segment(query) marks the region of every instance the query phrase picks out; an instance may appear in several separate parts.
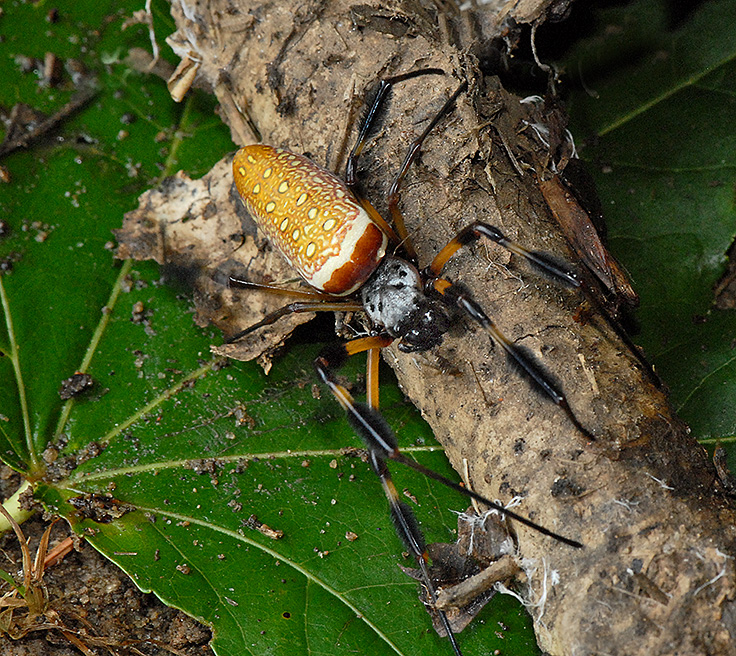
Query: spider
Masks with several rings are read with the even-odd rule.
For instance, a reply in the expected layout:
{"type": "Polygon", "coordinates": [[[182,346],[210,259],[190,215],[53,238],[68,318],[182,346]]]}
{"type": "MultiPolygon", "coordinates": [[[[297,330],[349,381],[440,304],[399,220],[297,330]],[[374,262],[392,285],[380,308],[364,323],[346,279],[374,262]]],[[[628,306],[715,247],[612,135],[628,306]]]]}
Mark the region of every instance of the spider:
{"type": "MultiPolygon", "coordinates": [[[[390,188],[387,201],[393,225],[386,221],[357,188],[357,161],[373,131],[393,85],[421,75],[445,73],[439,69],[421,69],[382,80],[367,102],[356,143],[348,157],[344,181],[305,157],[280,148],[259,144],[247,146],[238,151],[233,160],[234,183],[248,211],[269,240],[312,289],[290,290],[230,276],[229,286],[291,296],[298,299],[227,339],[229,344],[293,312],[324,311],[363,311],[372,327],[368,336],[327,346],[313,362],[317,375],[347,413],[348,420],[367,448],[370,465],[382,484],[398,536],[419,565],[431,604],[436,600],[436,591],[429,573],[426,544],[412,509],[400,500],[387,465],[387,460],[397,461],[545,535],[573,547],[582,547],[581,543],[547,529],[409,459],[399,451],[395,435],[378,410],[378,353],[396,340],[402,352],[426,351],[440,344],[451,325],[451,315],[458,312],[481,326],[525,376],[565,413],[570,422],[589,441],[596,439],[577,419],[563,393],[535,359],[513,344],[497,327],[467,291],[441,275],[446,263],[456,251],[483,238],[490,239],[564,285],[580,287],[575,271],[546,254],[530,250],[508,239],[498,228],[476,220],[462,230],[421,270],[399,208],[399,188],[427,136],[452,109],[459,95],[467,89],[467,82],[461,83],[410,148],[390,188]],[[348,356],[367,351],[367,403],[357,402],[335,375],[348,356]],[[389,246],[402,255],[388,254],[389,246]]],[[[444,613],[437,612],[457,656],[462,654],[444,613]]]]}

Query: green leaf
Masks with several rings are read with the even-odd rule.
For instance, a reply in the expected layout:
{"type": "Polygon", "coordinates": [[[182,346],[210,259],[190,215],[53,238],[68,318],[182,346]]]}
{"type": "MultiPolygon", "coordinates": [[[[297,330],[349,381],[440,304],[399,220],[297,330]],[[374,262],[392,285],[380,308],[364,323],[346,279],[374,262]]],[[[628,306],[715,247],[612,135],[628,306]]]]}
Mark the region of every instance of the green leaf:
{"type": "MultiPolygon", "coordinates": [[[[314,398],[310,363],[319,346],[295,343],[267,378],[255,365],[214,366],[208,351],[219,335],[193,327],[189,300],[160,285],[154,265],[117,265],[105,245],[141,192],[178,167],[199,175],[233,147],[205,95],[174,106],[162,81],[132,71],[120,61],[131,47],[148,47],[147,30],[139,26],[120,33],[122,19],[139,5],[81,2],[63,11],[59,24],[47,25],[43,5],[9,6],[0,24],[3,105],[23,101],[50,113],[68,101],[74,90],[40,89],[36,76],[20,73],[16,55],[78,57],[99,76],[95,101],[56,130],[65,141],[43,140],[5,160],[14,182],[0,189],[0,209],[13,233],[0,241],[0,260],[13,262],[13,272],[0,278],[4,316],[0,335],[0,455],[9,465],[42,482],[36,495],[73,522],[94,545],[128,572],[140,587],[214,625],[218,654],[302,653],[449,654],[449,645],[432,632],[413,583],[399,571],[401,546],[390,525],[381,491],[365,463],[343,455],[341,449],[358,444],[331,398],[314,398]],[[57,396],[61,381],[82,368],[94,377],[95,388],[65,403],[57,396]],[[251,515],[285,535],[275,541],[246,525],[251,515]],[[109,524],[87,519],[69,500],[93,513],[121,515],[109,524]],[[144,322],[131,322],[135,303],[142,303],[144,322]]],[[[574,103],[578,138],[598,133],[601,144],[584,156],[614,169],[597,177],[608,204],[613,248],[632,273],[642,296],[642,342],[673,391],[676,403],[700,436],[733,436],[732,314],[713,311],[711,285],[721,274],[733,232],[733,83],[733,9],[728,2],[709,2],[667,37],[659,2],[637,3],[637,12],[620,16],[638,31],[593,51],[621,53],[627,45],[637,50],[636,66],[621,68],[609,79],[585,77],[600,96],[595,103],[581,96],[574,103]],[[661,54],[672,54],[663,70],[661,54]]],[[[528,618],[505,599],[495,599],[459,638],[466,656],[500,650],[505,654],[536,654],[528,618]]],[[[449,473],[426,427],[392,382],[382,388],[382,405],[403,446],[425,464],[449,473]]],[[[431,540],[450,541],[461,499],[409,473],[395,472],[399,489],[407,487],[420,504],[417,513],[431,540]]],[[[165,4],[153,5],[159,39],[172,29],[165,4]]],[[[356,361],[344,372],[351,381],[359,380],[362,364],[356,361]]]]}
{"type": "MultiPolygon", "coordinates": [[[[214,100],[199,94],[175,106],[162,80],[135,72],[122,62],[131,47],[149,48],[147,28],[136,25],[121,33],[123,19],[141,6],[132,2],[81,2],[61,11],[59,23],[47,24],[44,5],[19,4],[6,8],[0,27],[1,100],[8,107],[19,101],[50,113],[62,107],[75,93],[68,79],[60,89],[44,88],[34,74],[25,74],[14,64],[17,55],[41,58],[51,49],[61,58],[78,58],[97,76],[95,99],[48,136],[4,159],[13,182],[0,188],[0,212],[12,232],[0,241],[0,261],[12,264],[12,272],[1,277],[0,372],[0,458],[37,483],[36,497],[63,516],[98,549],[125,570],[142,589],[214,626],[217,654],[298,654],[302,653],[449,654],[449,644],[435,634],[412,581],[400,571],[402,547],[391,526],[381,488],[366,463],[342,452],[359,445],[334,399],[316,387],[311,365],[320,345],[295,343],[267,377],[254,363],[223,366],[211,358],[208,347],[222,337],[194,326],[190,300],[160,282],[156,265],[115,262],[110,249],[111,230],[120,227],[124,213],[135,208],[139,194],[179,168],[198,176],[234,147],[214,111],[214,100]],[[64,402],[58,388],[77,370],[93,377],[93,389],[64,402]],[[248,526],[251,515],[284,535],[277,541],[248,526]]],[[[502,649],[508,654],[536,653],[529,619],[514,601],[495,599],[460,639],[466,656],[502,649]]],[[[385,370],[381,405],[408,452],[427,465],[452,476],[428,429],[385,370]]],[[[451,541],[464,499],[410,473],[395,471],[396,484],[418,500],[417,512],[430,540],[451,541]]],[[[165,3],[153,3],[159,43],[172,29],[165,3]]],[[[351,381],[360,381],[363,365],[358,357],[344,372],[351,381]]]]}
{"type": "Polygon", "coordinates": [[[642,0],[626,7],[601,10],[597,15],[600,35],[577,49],[567,68],[580,72],[585,86],[571,101],[572,128],[578,140],[594,141],[582,149],[581,156],[592,164],[607,218],[611,249],[629,271],[641,296],[641,334],[636,337],[671,390],[673,405],[699,438],[707,442],[731,442],[736,434],[736,353],[733,349],[736,321],[735,312],[714,309],[714,287],[726,270],[728,250],[736,235],[734,189],[736,182],[736,139],[732,130],[736,120],[736,30],[736,5],[728,0],[704,2],[680,24],[668,29],[667,2],[642,0]]]}

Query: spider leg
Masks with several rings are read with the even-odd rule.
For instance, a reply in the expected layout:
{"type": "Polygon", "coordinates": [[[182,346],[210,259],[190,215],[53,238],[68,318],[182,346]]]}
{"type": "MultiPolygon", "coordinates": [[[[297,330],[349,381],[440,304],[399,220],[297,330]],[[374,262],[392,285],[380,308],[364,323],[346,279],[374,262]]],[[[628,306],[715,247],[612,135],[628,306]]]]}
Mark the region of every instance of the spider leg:
{"type": "Polygon", "coordinates": [[[464,314],[477,323],[488,332],[493,342],[502,348],[512,362],[520,368],[548,398],[564,411],[568,418],[578,431],[590,442],[597,441],[592,433],[582,425],[570,407],[566,397],[539,362],[524,350],[515,345],[503,334],[475,300],[466,292],[446,279],[438,278],[431,282],[433,287],[447,303],[458,307],[464,314]]]}
{"type": "Polygon", "coordinates": [[[458,233],[435,257],[426,270],[426,274],[432,278],[438,278],[448,260],[461,248],[473,243],[482,237],[488,238],[511,252],[523,258],[539,271],[552,277],[563,284],[573,287],[580,287],[580,282],[574,270],[557,261],[549,255],[543,252],[531,250],[507,238],[497,227],[481,222],[473,222],[458,233]]]}
{"type": "Polygon", "coordinates": [[[367,198],[354,188],[353,188],[352,192],[363,208],[373,220],[387,236],[389,240],[394,247],[398,247],[402,244],[402,240],[400,238],[391,226],[380,214],[373,206],[367,198]]]}
{"type": "Polygon", "coordinates": [[[350,300],[340,301],[329,295],[316,292],[283,289],[269,285],[254,283],[230,276],[229,281],[230,286],[239,288],[256,289],[279,295],[288,295],[315,300],[296,301],[281,308],[267,315],[260,321],[236,333],[225,340],[225,344],[234,343],[262,327],[274,324],[278,319],[293,313],[328,311],[357,311],[363,308],[362,304],[350,300]]]}
{"type": "Polygon", "coordinates": [[[427,126],[420,136],[415,139],[410,146],[403,162],[391,185],[387,197],[389,212],[397,231],[402,238],[402,243],[410,259],[416,262],[417,255],[409,237],[399,205],[399,189],[411,165],[418,156],[424,141],[437,124],[452,110],[459,95],[467,89],[468,85],[467,81],[463,81],[427,126]]]}
{"type": "Polygon", "coordinates": [[[347,389],[338,383],[334,372],[342,365],[350,354],[378,347],[380,342],[369,343],[368,340],[383,340],[389,344],[392,340],[387,337],[369,337],[344,344],[334,345],[325,349],[315,361],[314,366],[319,378],[330,390],[333,395],[347,413],[348,420],[369,451],[381,459],[389,459],[399,462],[440,483],[484,504],[541,533],[573,547],[582,548],[581,543],[556,533],[522,516],[515,513],[469,489],[423,466],[407,457],[399,451],[394,433],[382,415],[375,409],[361,403],[357,403],[347,389]],[[350,345],[363,340],[362,348],[350,345]]]}
{"type": "MultiPolygon", "coordinates": [[[[414,556],[420,568],[429,599],[434,607],[436,602],[437,592],[432,582],[428,567],[429,557],[425,541],[417,520],[411,508],[401,501],[391,476],[386,461],[374,451],[368,451],[371,467],[381,483],[388,501],[392,520],[397,534],[407,550],[414,556]]],[[[367,405],[378,412],[379,402],[378,371],[380,348],[372,348],[367,351],[367,405]]],[[[456,656],[463,656],[457,643],[449,621],[445,612],[435,608],[456,656]]]]}
{"type": "MultiPolygon", "coordinates": [[[[358,187],[357,176],[357,167],[358,159],[370,137],[376,129],[382,109],[384,108],[394,84],[425,74],[434,74],[445,75],[443,70],[435,68],[429,68],[415,71],[381,80],[373,92],[360,126],[358,138],[347,160],[345,176],[345,183],[371,217],[384,231],[395,246],[397,246],[406,240],[406,233],[402,234],[403,222],[396,226],[399,234],[389,225],[361,192],[358,187]]],[[[410,243],[408,248],[413,251],[410,243]]]]}
{"type": "Polygon", "coordinates": [[[372,348],[367,351],[366,399],[368,405],[378,411],[379,405],[379,370],[380,348],[372,348]]]}
{"type": "Polygon", "coordinates": [[[335,296],[314,290],[285,288],[279,285],[255,282],[233,276],[229,276],[228,281],[228,287],[233,288],[255,290],[261,291],[276,295],[280,295],[313,300],[320,299],[329,301],[334,300],[335,296]]]}
{"type": "MultiPolygon", "coordinates": [[[[345,179],[347,185],[372,217],[378,213],[357,188],[357,162],[370,135],[375,131],[382,110],[394,84],[422,75],[431,74],[445,75],[441,69],[429,68],[400,75],[382,80],[374,92],[360,127],[357,141],[347,160],[345,179]]],[[[388,194],[388,205],[395,231],[389,227],[387,233],[395,244],[401,244],[410,259],[416,260],[416,252],[407,232],[402,214],[398,207],[399,199],[399,188],[411,164],[416,158],[425,139],[438,122],[450,112],[457,98],[467,87],[467,82],[463,82],[443,106],[421,134],[411,145],[400,170],[394,179],[388,194]]],[[[387,223],[381,218],[377,222],[383,227],[387,223]]]]}
{"type": "MultiPolygon", "coordinates": [[[[439,277],[448,260],[461,248],[473,243],[484,236],[526,260],[541,273],[548,275],[565,285],[577,288],[582,286],[576,272],[543,252],[533,251],[508,239],[498,228],[481,222],[473,222],[458,233],[435,257],[423,274],[431,279],[439,277]]],[[[647,361],[642,352],[633,342],[628,334],[600,301],[596,292],[592,290],[588,298],[598,309],[639,362],[649,379],[660,389],[662,384],[651,364],[647,361]]]]}
{"type": "MultiPolygon", "coordinates": [[[[437,592],[432,582],[428,566],[429,556],[424,538],[415,515],[408,505],[400,500],[398,492],[391,477],[386,461],[373,451],[369,451],[369,458],[371,467],[380,480],[389,503],[391,517],[397,534],[406,548],[415,558],[422,573],[423,582],[432,606],[436,604],[437,592]]],[[[434,607],[435,611],[438,615],[456,656],[463,656],[457,643],[449,621],[445,612],[434,607]]]]}
{"type": "Polygon", "coordinates": [[[374,132],[379,122],[379,117],[394,84],[423,75],[431,74],[444,75],[444,70],[437,68],[427,68],[402,74],[381,80],[373,92],[368,104],[368,108],[364,115],[360,126],[357,140],[348,158],[346,165],[345,180],[348,187],[354,192],[357,185],[357,165],[358,159],[370,137],[374,132]]]}

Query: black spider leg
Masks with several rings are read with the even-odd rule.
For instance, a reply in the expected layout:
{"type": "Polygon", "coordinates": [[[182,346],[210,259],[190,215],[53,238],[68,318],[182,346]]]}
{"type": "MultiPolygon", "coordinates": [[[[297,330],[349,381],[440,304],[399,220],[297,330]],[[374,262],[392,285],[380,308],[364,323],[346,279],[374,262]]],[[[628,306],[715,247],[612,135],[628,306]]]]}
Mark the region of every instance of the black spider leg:
{"type": "Polygon", "coordinates": [[[411,165],[417,158],[424,142],[429,134],[436,126],[453,108],[459,95],[469,87],[467,81],[463,81],[448,99],[427,126],[420,136],[415,139],[410,145],[404,160],[390,187],[387,198],[388,207],[391,218],[398,231],[405,249],[410,259],[416,263],[418,259],[413,245],[406,228],[402,213],[399,207],[400,196],[399,189],[411,165]]]}
{"type": "Polygon", "coordinates": [[[544,252],[530,250],[510,240],[496,227],[480,222],[474,222],[465,228],[452,240],[446,245],[424,272],[430,278],[438,277],[448,259],[460,248],[472,243],[483,236],[497,243],[511,252],[524,258],[543,275],[547,275],[565,285],[586,290],[588,300],[595,305],[598,312],[602,315],[638,361],[649,379],[657,388],[661,388],[662,383],[651,365],[620,324],[600,301],[596,290],[591,288],[589,284],[583,285],[581,280],[573,269],[557,261],[544,252]]]}
{"type": "Polygon", "coordinates": [[[436,290],[448,304],[457,306],[469,317],[481,325],[489,334],[494,342],[503,349],[511,361],[519,367],[547,397],[562,409],[573,424],[589,441],[595,441],[593,434],[583,426],[570,407],[566,397],[542,366],[529,353],[515,345],[500,331],[470,294],[447,280],[439,277],[441,272],[449,258],[461,248],[473,243],[482,237],[486,237],[529,262],[534,268],[567,286],[579,288],[581,284],[574,270],[545,253],[531,250],[509,239],[496,227],[480,222],[473,222],[457,234],[437,255],[423,273],[428,290],[436,290]]]}
{"type": "Polygon", "coordinates": [[[433,287],[448,304],[455,305],[467,316],[479,324],[488,332],[493,342],[502,348],[510,360],[554,403],[563,410],[569,420],[582,435],[590,442],[596,441],[595,436],[585,427],[581,423],[570,407],[566,397],[542,366],[530,353],[511,342],[498,328],[469,293],[444,278],[438,278],[432,282],[433,287]]]}
{"type": "MultiPolygon", "coordinates": [[[[401,501],[385,460],[374,451],[369,451],[370,466],[380,481],[389,504],[391,518],[397,534],[407,550],[414,556],[422,573],[423,583],[432,607],[438,616],[456,656],[462,656],[453,631],[445,612],[436,608],[437,591],[432,582],[428,567],[429,557],[425,540],[416,517],[409,505],[401,501]]],[[[379,404],[378,368],[381,348],[389,345],[393,341],[390,337],[374,336],[376,337],[360,338],[348,343],[345,347],[349,354],[367,350],[367,406],[377,412],[379,404]]]]}
{"type": "MultiPolygon", "coordinates": [[[[357,189],[357,161],[368,139],[376,129],[393,85],[408,79],[427,74],[444,74],[443,70],[429,68],[385,79],[380,82],[373,94],[369,96],[368,109],[363,118],[356,143],[347,160],[345,179],[347,185],[361,202],[371,214],[375,211],[357,189]]],[[[404,161],[391,186],[387,197],[388,207],[395,230],[388,233],[394,243],[402,247],[410,260],[416,261],[416,252],[406,229],[402,213],[399,209],[399,188],[411,164],[417,157],[425,139],[436,126],[452,109],[458,96],[467,88],[467,82],[463,82],[432,119],[419,137],[412,142],[404,161]],[[394,238],[398,232],[398,239],[394,238]]]]}
{"type": "Polygon", "coordinates": [[[507,509],[475,492],[408,458],[399,451],[394,433],[380,412],[364,404],[356,402],[344,386],[340,385],[335,378],[334,370],[338,369],[350,354],[347,343],[329,347],[315,360],[314,366],[319,378],[330,390],[347,414],[349,422],[371,453],[375,453],[378,458],[397,461],[440,483],[505,515],[518,522],[567,545],[578,548],[583,546],[580,542],[567,538],[507,509]]]}
{"type": "Polygon", "coordinates": [[[373,91],[369,95],[366,103],[367,109],[362,119],[357,140],[348,158],[346,165],[345,180],[348,187],[354,191],[357,184],[357,162],[368,140],[376,130],[381,112],[385,109],[386,101],[394,85],[412,78],[430,74],[441,75],[446,73],[440,68],[428,68],[409,72],[381,80],[373,91]]]}
{"type": "Polygon", "coordinates": [[[432,582],[428,566],[428,553],[425,541],[417,520],[409,505],[400,500],[385,460],[378,455],[375,451],[369,450],[369,459],[371,467],[380,480],[389,503],[391,517],[397,534],[406,548],[415,558],[422,573],[423,582],[434,610],[438,615],[456,656],[463,656],[445,612],[434,607],[436,603],[437,592],[432,582]]]}
{"type": "Polygon", "coordinates": [[[579,288],[581,284],[575,271],[564,263],[558,262],[548,254],[540,251],[533,251],[507,238],[501,230],[494,226],[479,221],[475,221],[461,230],[436,256],[424,272],[427,277],[431,279],[438,278],[447,262],[460,248],[470,245],[482,237],[488,238],[511,252],[523,258],[542,274],[547,275],[566,286],[579,288]]]}
{"type": "Polygon", "coordinates": [[[224,340],[225,344],[233,343],[263,327],[274,324],[280,318],[295,313],[329,311],[357,311],[363,309],[362,304],[349,300],[339,300],[339,298],[317,292],[285,289],[270,285],[251,282],[230,276],[229,281],[230,288],[257,289],[272,294],[293,296],[310,300],[296,301],[278,309],[267,315],[260,321],[238,332],[224,340]]]}
{"type": "Polygon", "coordinates": [[[346,162],[345,183],[371,217],[382,229],[396,248],[402,243],[403,237],[399,229],[399,235],[372,205],[359,188],[357,177],[358,159],[369,139],[375,131],[379,122],[379,118],[385,109],[392,88],[394,84],[426,74],[434,74],[445,75],[443,70],[435,68],[428,68],[395,76],[381,80],[375,88],[369,93],[366,103],[367,108],[361,120],[358,137],[346,162]]]}

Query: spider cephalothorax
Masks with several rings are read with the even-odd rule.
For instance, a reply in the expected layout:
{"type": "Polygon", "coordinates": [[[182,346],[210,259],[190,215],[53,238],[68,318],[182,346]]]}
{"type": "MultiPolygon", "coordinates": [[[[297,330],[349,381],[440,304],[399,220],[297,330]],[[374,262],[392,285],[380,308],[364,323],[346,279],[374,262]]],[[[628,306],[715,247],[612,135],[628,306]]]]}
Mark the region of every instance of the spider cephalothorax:
{"type": "Polygon", "coordinates": [[[424,291],[424,285],[418,270],[411,263],[398,257],[386,256],[372,276],[361,288],[360,295],[364,310],[373,324],[384,329],[390,336],[400,340],[398,348],[404,352],[426,351],[440,344],[443,336],[450,327],[450,320],[446,308],[437,300],[427,296],[424,291]]]}

